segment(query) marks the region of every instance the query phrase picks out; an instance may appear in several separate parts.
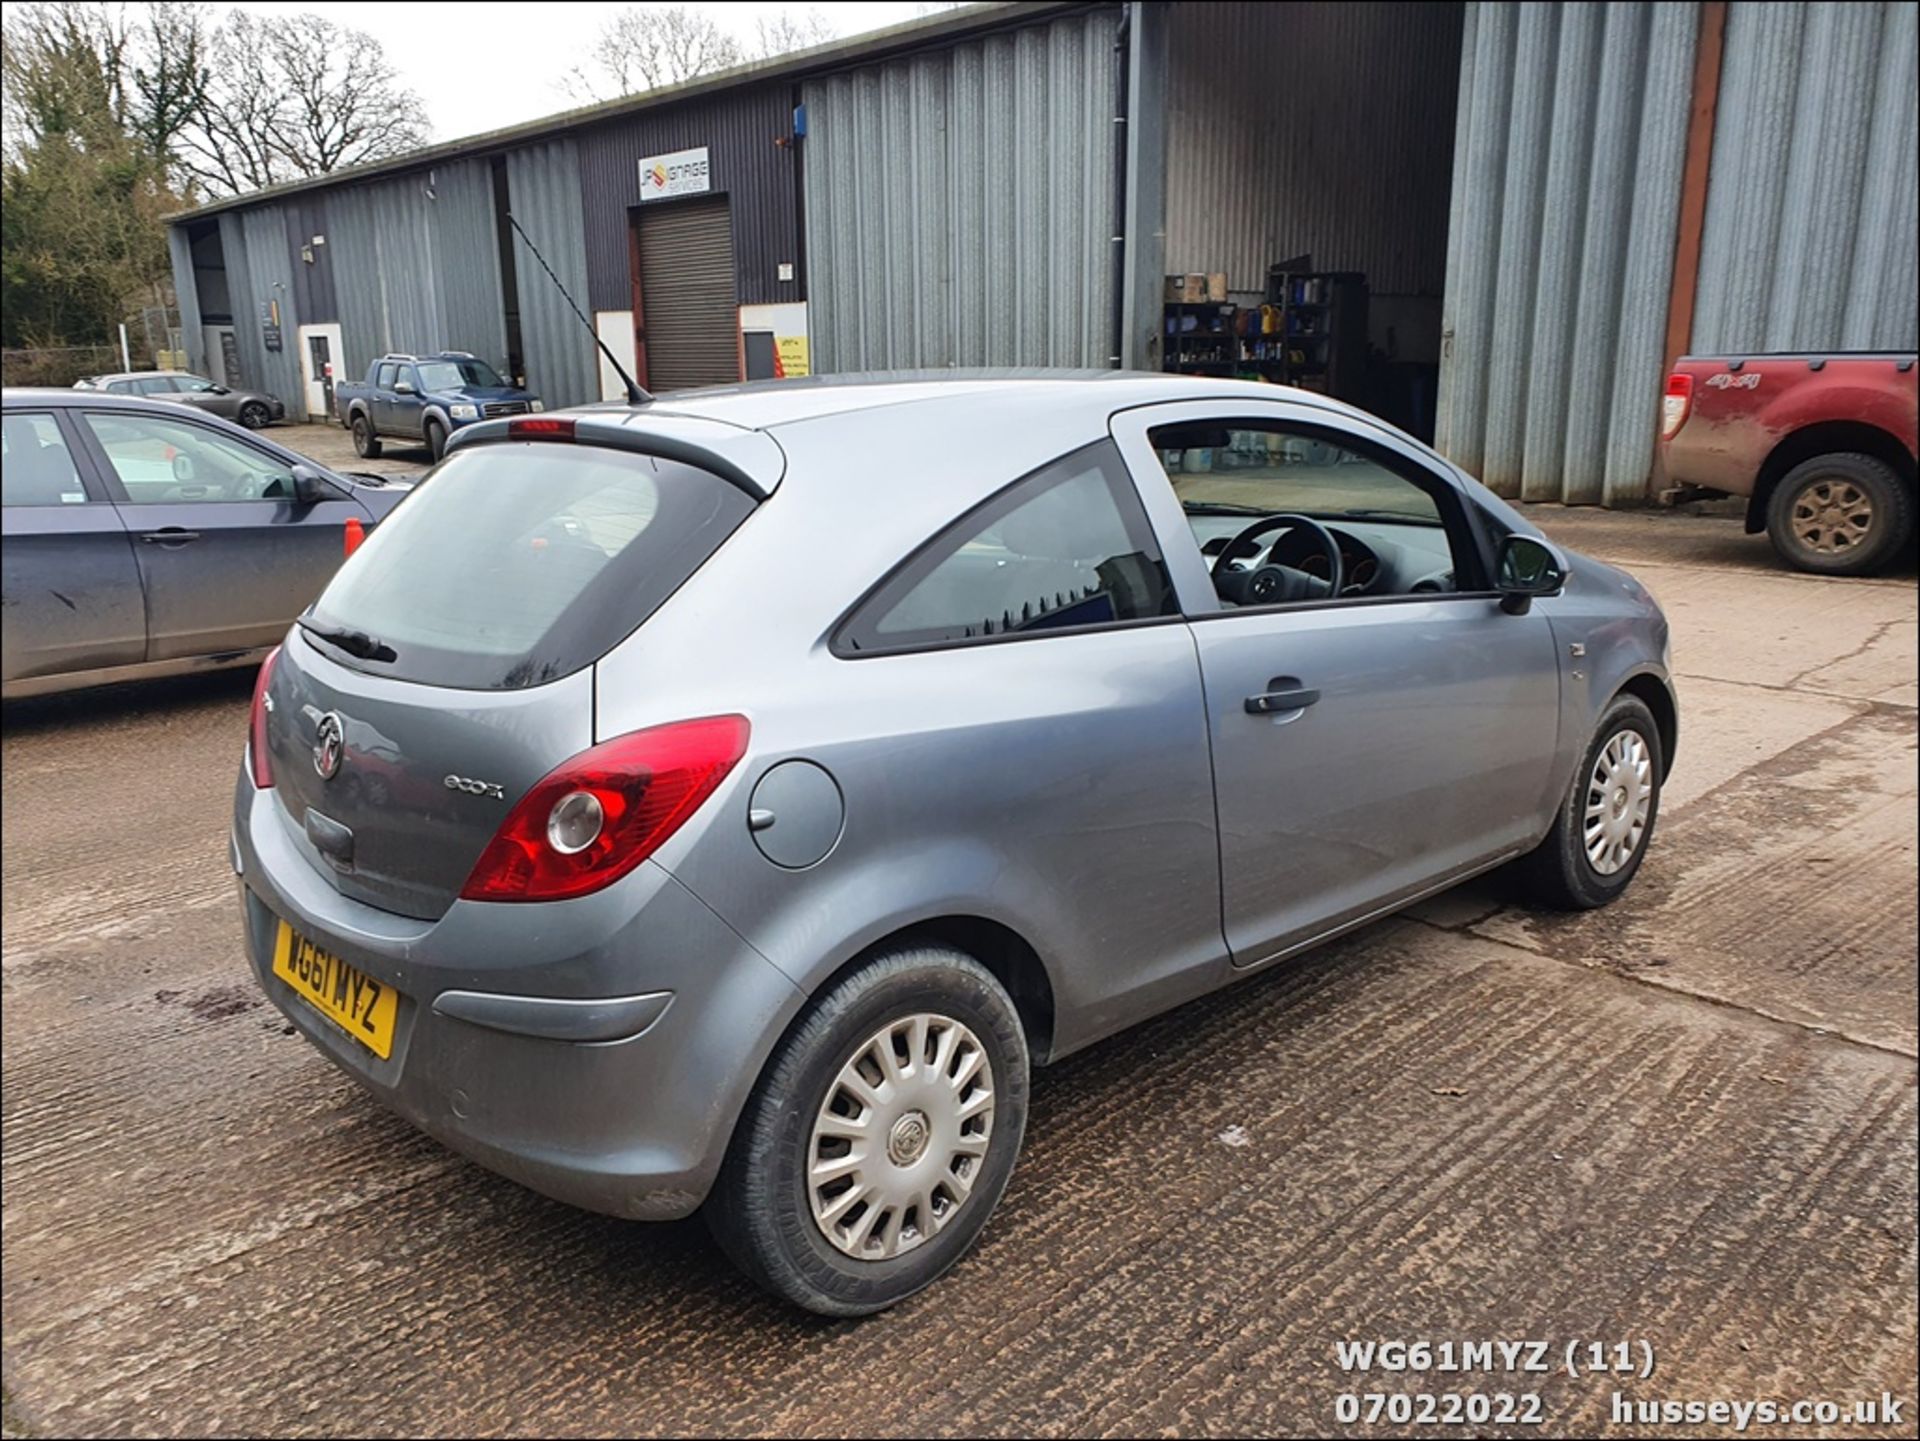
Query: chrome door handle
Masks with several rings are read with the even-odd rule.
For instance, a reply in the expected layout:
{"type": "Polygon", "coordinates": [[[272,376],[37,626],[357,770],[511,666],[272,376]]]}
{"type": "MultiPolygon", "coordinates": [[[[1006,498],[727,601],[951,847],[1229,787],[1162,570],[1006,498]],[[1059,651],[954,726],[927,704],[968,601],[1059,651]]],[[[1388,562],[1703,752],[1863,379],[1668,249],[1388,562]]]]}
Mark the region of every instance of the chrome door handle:
{"type": "Polygon", "coordinates": [[[1289,690],[1271,691],[1246,698],[1245,707],[1247,713],[1257,715],[1281,713],[1303,709],[1316,703],[1320,697],[1320,690],[1303,688],[1289,690]]]}
{"type": "Polygon", "coordinates": [[[148,543],[177,544],[194,541],[201,538],[200,533],[177,527],[167,527],[153,532],[143,533],[142,540],[148,543]]]}

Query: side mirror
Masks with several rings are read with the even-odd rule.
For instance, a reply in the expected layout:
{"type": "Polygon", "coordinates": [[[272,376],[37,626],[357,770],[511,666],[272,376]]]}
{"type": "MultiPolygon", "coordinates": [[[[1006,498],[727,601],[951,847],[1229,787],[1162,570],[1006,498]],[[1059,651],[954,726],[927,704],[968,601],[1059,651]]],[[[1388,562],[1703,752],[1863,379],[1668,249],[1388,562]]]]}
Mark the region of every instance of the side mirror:
{"type": "Polygon", "coordinates": [[[298,505],[314,504],[327,497],[327,487],[317,471],[307,465],[295,465],[291,471],[293,498],[298,505]]]}
{"type": "Polygon", "coordinates": [[[191,456],[183,452],[175,454],[171,462],[171,469],[174,480],[181,483],[192,483],[195,478],[195,465],[191,456]]]}
{"type": "Polygon", "coordinates": [[[1570,569],[1565,556],[1556,546],[1538,537],[1515,533],[1507,535],[1497,549],[1495,587],[1501,596],[1501,608],[1509,614],[1522,615],[1529,612],[1534,597],[1558,595],[1564,587],[1570,569]]]}
{"type": "Polygon", "coordinates": [[[401,380],[395,382],[394,389],[394,393],[402,395],[410,395],[415,393],[415,387],[408,381],[401,380]]]}
{"type": "Polygon", "coordinates": [[[213,385],[209,388],[211,394],[223,396],[231,393],[228,387],[220,385],[213,385]]]}

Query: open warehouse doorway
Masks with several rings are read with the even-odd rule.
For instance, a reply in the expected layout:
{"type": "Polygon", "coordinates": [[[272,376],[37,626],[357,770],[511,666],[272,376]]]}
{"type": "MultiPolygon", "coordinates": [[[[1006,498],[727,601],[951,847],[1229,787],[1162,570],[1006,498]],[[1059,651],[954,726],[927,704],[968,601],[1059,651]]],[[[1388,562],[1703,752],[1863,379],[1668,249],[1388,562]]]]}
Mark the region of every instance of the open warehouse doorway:
{"type": "Polygon", "coordinates": [[[1464,9],[1460,3],[1181,4],[1170,8],[1167,33],[1164,368],[1248,376],[1327,392],[1368,409],[1428,441],[1434,437],[1464,9]]]}

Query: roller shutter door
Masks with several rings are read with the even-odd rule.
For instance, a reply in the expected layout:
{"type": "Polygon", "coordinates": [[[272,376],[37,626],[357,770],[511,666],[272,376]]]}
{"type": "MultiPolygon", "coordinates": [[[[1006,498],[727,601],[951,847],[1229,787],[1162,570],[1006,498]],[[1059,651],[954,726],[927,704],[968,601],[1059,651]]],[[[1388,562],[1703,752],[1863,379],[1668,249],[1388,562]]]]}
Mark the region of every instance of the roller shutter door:
{"type": "Polygon", "coordinates": [[[740,377],[735,281],[728,202],[724,197],[694,202],[660,203],[644,207],[639,214],[639,243],[647,389],[658,392],[736,382],[740,377]]]}

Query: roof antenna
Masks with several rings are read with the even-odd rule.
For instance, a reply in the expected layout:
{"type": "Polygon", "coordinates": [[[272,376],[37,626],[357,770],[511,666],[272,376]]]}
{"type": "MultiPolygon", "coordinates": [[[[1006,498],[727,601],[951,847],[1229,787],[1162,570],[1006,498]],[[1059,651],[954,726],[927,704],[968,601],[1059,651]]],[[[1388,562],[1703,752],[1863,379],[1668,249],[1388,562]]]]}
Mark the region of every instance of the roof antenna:
{"type": "Polygon", "coordinates": [[[509,212],[505,218],[524,243],[592,337],[596,345],[625,385],[627,402],[635,407],[649,403],[655,398],[636,383],[598,334],[591,323],[577,305],[515,217],[509,212]]]}

